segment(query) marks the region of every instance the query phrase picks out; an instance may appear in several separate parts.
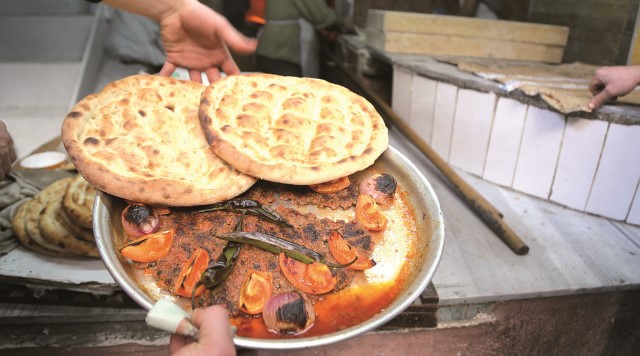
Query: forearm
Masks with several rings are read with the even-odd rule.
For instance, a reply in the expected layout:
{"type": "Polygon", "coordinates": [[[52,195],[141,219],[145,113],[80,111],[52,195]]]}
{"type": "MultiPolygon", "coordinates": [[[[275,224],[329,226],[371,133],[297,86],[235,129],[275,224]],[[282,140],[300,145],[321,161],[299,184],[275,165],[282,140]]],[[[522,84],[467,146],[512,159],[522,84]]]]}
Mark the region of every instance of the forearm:
{"type": "Polygon", "coordinates": [[[190,3],[198,0],[103,0],[102,3],[111,7],[147,17],[157,21],[160,21],[169,14],[174,13],[180,8],[185,6],[190,3]]]}

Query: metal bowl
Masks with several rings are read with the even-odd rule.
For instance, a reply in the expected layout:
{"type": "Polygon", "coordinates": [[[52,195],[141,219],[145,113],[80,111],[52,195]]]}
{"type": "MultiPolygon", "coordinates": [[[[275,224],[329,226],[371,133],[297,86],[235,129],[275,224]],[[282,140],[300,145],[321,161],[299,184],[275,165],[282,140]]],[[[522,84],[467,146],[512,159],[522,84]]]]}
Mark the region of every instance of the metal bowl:
{"type": "MultiPolygon", "coordinates": [[[[340,342],[374,329],[386,323],[399,314],[415,301],[427,286],[434,274],[441,258],[444,245],[444,224],[439,202],[430,184],[417,168],[402,154],[394,148],[390,146],[384,154],[375,162],[374,167],[379,171],[392,173],[399,183],[409,194],[409,200],[414,209],[416,220],[416,228],[418,242],[412,269],[403,289],[394,301],[386,308],[365,322],[337,332],[318,336],[287,339],[261,339],[236,336],[234,340],[236,346],[259,349],[290,349],[314,347],[340,342]]],[[[129,264],[123,259],[116,248],[114,236],[122,236],[122,228],[119,214],[111,214],[124,204],[122,200],[101,192],[96,199],[93,216],[95,238],[102,258],[108,270],[119,285],[129,296],[148,311],[156,302],[145,290],[141,288],[130,272],[129,264]]]]}

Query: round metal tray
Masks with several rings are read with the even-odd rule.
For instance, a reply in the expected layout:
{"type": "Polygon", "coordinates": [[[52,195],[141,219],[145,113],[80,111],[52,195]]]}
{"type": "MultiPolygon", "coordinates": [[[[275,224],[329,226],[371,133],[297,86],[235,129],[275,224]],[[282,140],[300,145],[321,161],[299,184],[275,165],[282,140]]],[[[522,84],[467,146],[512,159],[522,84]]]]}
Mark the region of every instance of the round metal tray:
{"type": "MultiPolygon", "coordinates": [[[[416,219],[417,240],[414,262],[408,279],[399,295],[389,306],[368,320],[352,327],[334,333],[318,336],[287,339],[261,339],[236,336],[234,340],[236,346],[259,349],[290,349],[314,347],[339,342],[369,331],[386,323],[403,311],[418,298],[433,277],[442,255],[445,231],[443,218],[437,197],[428,181],[416,167],[402,154],[394,148],[390,146],[384,154],[373,165],[377,170],[392,173],[400,185],[408,192],[410,202],[413,206],[416,219]]],[[[119,214],[113,214],[116,204],[123,204],[121,199],[100,192],[96,198],[93,215],[94,233],[100,254],[108,270],[119,285],[130,297],[148,311],[156,302],[138,284],[130,272],[129,264],[119,254],[112,237],[122,232],[119,214]]]]}

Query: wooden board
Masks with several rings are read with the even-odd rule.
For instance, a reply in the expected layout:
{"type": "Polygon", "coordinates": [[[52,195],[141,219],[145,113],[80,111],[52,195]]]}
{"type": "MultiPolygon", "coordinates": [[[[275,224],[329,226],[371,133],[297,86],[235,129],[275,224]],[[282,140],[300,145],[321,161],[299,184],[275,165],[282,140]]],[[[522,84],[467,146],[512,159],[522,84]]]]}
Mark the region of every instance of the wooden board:
{"type": "Polygon", "coordinates": [[[508,41],[486,38],[457,36],[434,34],[426,34],[376,30],[368,27],[365,31],[367,45],[388,52],[456,56],[493,58],[554,63],[561,63],[565,47],[540,44],[508,41]]]}
{"type": "Polygon", "coordinates": [[[569,28],[564,26],[551,25],[532,23],[453,16],[437,15],[395,11],[369,10],[367,27],[383,31],[432,34],[481,38],[498,39],[506,41],[553,45],[564,47],[566,45],[569,33],[569,28]]]}
{"type": "Polygon", "coordinates": [[[569,27],[533,23],[452,16],[381,10],[369,10],[367,25],[365,29],[366,43],[370,46],[387,52],[478,57],[534,61],[553,63],[561,63],[569,33],[569,27]]]}

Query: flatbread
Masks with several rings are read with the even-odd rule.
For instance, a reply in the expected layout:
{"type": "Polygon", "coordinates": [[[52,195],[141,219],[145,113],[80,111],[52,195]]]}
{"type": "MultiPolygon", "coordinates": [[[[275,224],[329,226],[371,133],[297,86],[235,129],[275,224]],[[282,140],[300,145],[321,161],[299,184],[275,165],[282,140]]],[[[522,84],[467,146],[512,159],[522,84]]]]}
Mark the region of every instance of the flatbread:
{"type": "Polygon", "coordinates": [[[13,217],[12,224],[12,229],[19,242],[28,249],[34,252],[48,256],[55,257],[67,257],[73,255],[68,252],[51,250],[42,246],[32,239],[26,230],[26,221],[27,203],[34,199],[31,198],[20,206],[13,217]]]}
{"type": "Polygon", "coordinates": [[[73,178],[66,178],[57,181],[49,185],[37,194],[36,194],[32,200],[26,203],[25,229],[28,235],[39,245],[49,250],[61,252],[70,252],[66,250],[64,245],[59,244],[59,241],[49,241],[41,232],[40,227],[40,221],[46,207],[49,202],[59,196],[61,197],[65,190],[67,185],[71,182],[73,178]]]}
{"type": "Polygon", "coordinates": [[[64,213],[62,218],[75,222],[75,224],[88,229],[92,229],[92,218],[93,206],[97,190],[90,184],[79,174],[77,174],[72,182],[68,185],[63,198],[63,205],[64,213]]]}
{"type": "Polygon", "coordinates": [[[290,77],[256,73],[230,76],[214,82],[203,91],[199,114],[201,123],[207,139],[215,153],[237,169],[249,175],[270,181],[288,184],[305,185],[322,183],[358,172],[369,166],[388,148],[388,131],[381,117],[367,100],[345,88],[319,79],[290,77]]]}
{"type": "Polygon", "coordinates": [[[62,203],[61,201],[63,194],[56,196],[60,199],[54,199],[48,202],[42,214],[39,226],[42,235],[48,240],[62,246],[67,251],[72,252],[78,255],[93,257],[100,257],[100,255],[95,244],[96,243],[91,243],[78,238],[68,231],[56,218],[57,212],[62,209],[62,203]]]}
{"type": "Polygon", "coordinates": [[[93,230],[79,225],[74,222],[65,212],[64,208],[63,208],[56,211],[56,218],[59,223],[70,233],[76,237],[88,242],[95,243],[95,239],[93,234],[93,230]]]}
{"type": "Polygon", "coordinates": [[[97,189],[122,198],[147,204],[173,206],[191,206],[215,203],[233,198],[244,192],[256,182],[256,178],[241,173],[215,155],[209,147],[199,123],[197,113],[201,94],[204,86],[198,83],[153,75],[135,75],[110,83],[100,93],[87,96],[75,105],[64,120],[62,128],[62,140],[71,160],[83,177],[97,189]]]}

